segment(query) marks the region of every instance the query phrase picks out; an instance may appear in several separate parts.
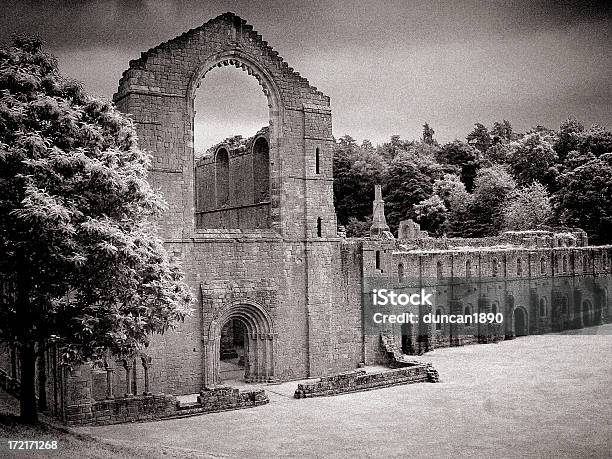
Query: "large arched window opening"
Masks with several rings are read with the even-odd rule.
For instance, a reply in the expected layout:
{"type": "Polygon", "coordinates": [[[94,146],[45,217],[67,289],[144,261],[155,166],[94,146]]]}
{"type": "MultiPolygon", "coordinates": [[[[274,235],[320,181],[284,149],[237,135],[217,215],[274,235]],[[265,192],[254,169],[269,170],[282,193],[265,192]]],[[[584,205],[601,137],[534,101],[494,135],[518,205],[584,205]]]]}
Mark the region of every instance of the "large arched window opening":
{"type": "Polygon", "coordinates": [[[273,82],[269,80],[264,70],[248,59],[232,55],[226,59],[211,59],[192,78],[193,140],[195,162],[196,229],[233,228],[246,230],[272,227],[270,165],[277,136],[279,98],[273,82]]]}
{"type": "Polygon", "coordinates": [[[196,158],[204,156],[209,148],[231,137],[240,135],[246,138],[255,134],[263,127],[269,125],[269,114],[268,101],[257,79],[234,66],[215,67],[206,73],[202,79],[196,92],[193,104],[194,114],[193,134],[194,152],[196,158]]]}

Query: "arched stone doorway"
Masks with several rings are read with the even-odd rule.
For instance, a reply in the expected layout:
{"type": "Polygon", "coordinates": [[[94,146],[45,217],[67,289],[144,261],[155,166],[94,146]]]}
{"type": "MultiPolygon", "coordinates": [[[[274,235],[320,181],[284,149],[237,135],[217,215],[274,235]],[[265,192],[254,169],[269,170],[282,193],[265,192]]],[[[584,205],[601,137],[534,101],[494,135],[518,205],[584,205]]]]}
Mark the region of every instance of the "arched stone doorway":
{"type": "Polygon", "coordinates": [[[518,307],[514,309],[513,318],[514,324],[513,322],[514,328],[515,336],[526,336],[528,333],[528,320],[526,311],[522,307],[518,307]]]}
{"type": "Polygon", "coordinates": [[[275,335],[271,317],[266,310],[256,303],[248,302],[238,302],[228,305],[220,315],[210,323],[208,330],[208,336],[204,341],[204,386],[217,385],[225,379],[239,379],[242,372],[244,380],[248,382],[268,382],[274,380],[274,357],[275,335]]]}
{"type": "Polygon", "coordinates": [[[220,348],[220,359],[219,378],[221,381],[234,380],[243,380],[245,376],[248,340],[246,326],[242,320],[237,318],[230,318],[221,329],[220,348]]]}

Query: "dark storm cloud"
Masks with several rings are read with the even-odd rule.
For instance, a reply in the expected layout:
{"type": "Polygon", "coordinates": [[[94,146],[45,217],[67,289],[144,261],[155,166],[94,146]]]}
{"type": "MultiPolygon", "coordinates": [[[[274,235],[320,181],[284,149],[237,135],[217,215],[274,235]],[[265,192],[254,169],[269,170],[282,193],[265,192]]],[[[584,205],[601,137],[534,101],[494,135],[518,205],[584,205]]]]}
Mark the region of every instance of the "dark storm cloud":
{"type": "Polygon", "coordinates": [[[40,33],[50,51],[57,55],[63,72],[82,80],[91,93],[111,97],[122,71],[143,51],[229,10],[248,20],[289,63],[332,98],[335,135],[350,134],[382,141],[397,132],[406,137],[418,137],[422,122],[430,121],[441,140],[464,136],[476,120],[490,125],[494,120],[509,118],[518,130],[540,123],[555,127],[571,113],[588,123],[595,122],[609,126],[612,120],[611,69],[612,8],[608,2],[518,1],[477,2],[473,1],[374,1],[370,2],[274,1],[263,2],[191,1],[154,1],[4,1],[0,21],[0,38],[5,40],[12,31],[40,33]]]}

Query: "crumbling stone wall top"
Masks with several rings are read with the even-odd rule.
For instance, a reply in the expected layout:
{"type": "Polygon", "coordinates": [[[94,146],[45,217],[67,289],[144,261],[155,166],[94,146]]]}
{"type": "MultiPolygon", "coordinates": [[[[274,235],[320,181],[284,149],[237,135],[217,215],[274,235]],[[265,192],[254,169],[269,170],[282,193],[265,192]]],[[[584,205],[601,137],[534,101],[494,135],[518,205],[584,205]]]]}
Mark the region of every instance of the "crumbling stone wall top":
{"type": "MultiPolygon", "coordinates": [[[[262,54],[257,59],[266,63],[267,67],[274,69],[281,74],[282,78],[288,81],[287,87],[293,87],[297,86],[311,94],[313,101],[329,107],[329,97],[325,95],[315,87],[310,85],[308,80],[303,77],[285,62],[274,49],[263,40],[262,36],[253,30],[253,26],[233,13],[227,12],[212,19],[200,26],[190,30],[171,40],[165,42],[142,53],[140,58],[129,62],[130,67],[124,72],[119,82],[119,88],[112,98],[116,102],[129,93],[141,91],[147,92],[168,93],[168,95],[177,95],[171,86],[167,84],[169,80],[160,80],[152,82],[147,72],[152,67],[164,64],[165,57],[169,54],[185,49],[197,47],[200,40],[204,41],[208,35],[213,35],[224,31],[228,24],[232,26],[233,34],[230,38],[236,42],[237,48],[241,47],[240,42],[245,42],[259,49],[262,54]]],[[[248,65],[244,62],[240,62],[244,69],[254,73],[258,77],[254,69],[247,69],[248,65]]],[[[291,105],[291,97],[286,97],[283,104],[287,107],[291,105]]],[[[187,91],[188,87],[183,87],[182,91],[187,91]]],[[[169,72],[177,69],[168,68],[169,72]]]]}

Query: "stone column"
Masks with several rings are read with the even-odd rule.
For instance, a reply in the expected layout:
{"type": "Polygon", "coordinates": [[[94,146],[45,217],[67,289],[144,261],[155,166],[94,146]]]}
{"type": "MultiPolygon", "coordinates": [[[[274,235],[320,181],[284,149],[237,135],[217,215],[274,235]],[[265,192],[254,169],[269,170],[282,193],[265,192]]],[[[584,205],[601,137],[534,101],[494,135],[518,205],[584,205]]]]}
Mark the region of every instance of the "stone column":
{"type": "Polygon", "coordinates": [[[105,363],[106,377],[106,399],[110,399],[114,398],[114,380],[113,382],[114,367],[108,362],[105,363]]]}
{"type": "Polygon", "coordinates": [[[132,363],[128,359],[124,359],[126,360],[123,360],[123,365],[125,370],[126,376],[126,382],[125,380],[126,385],[125,387],[126,391],[124,395],[126,397],[132,396],[132,384],[131,385],[132,363]]]}
{"type": "Polygon", "coordinates": [[[151,394],[150,387],[149,373],[152,362],[152,358],[147,356],[142,356],[141,359],[143,367],[144,373],[144,390],[143,394],[145,395],[149,395],[151,394]]]}

